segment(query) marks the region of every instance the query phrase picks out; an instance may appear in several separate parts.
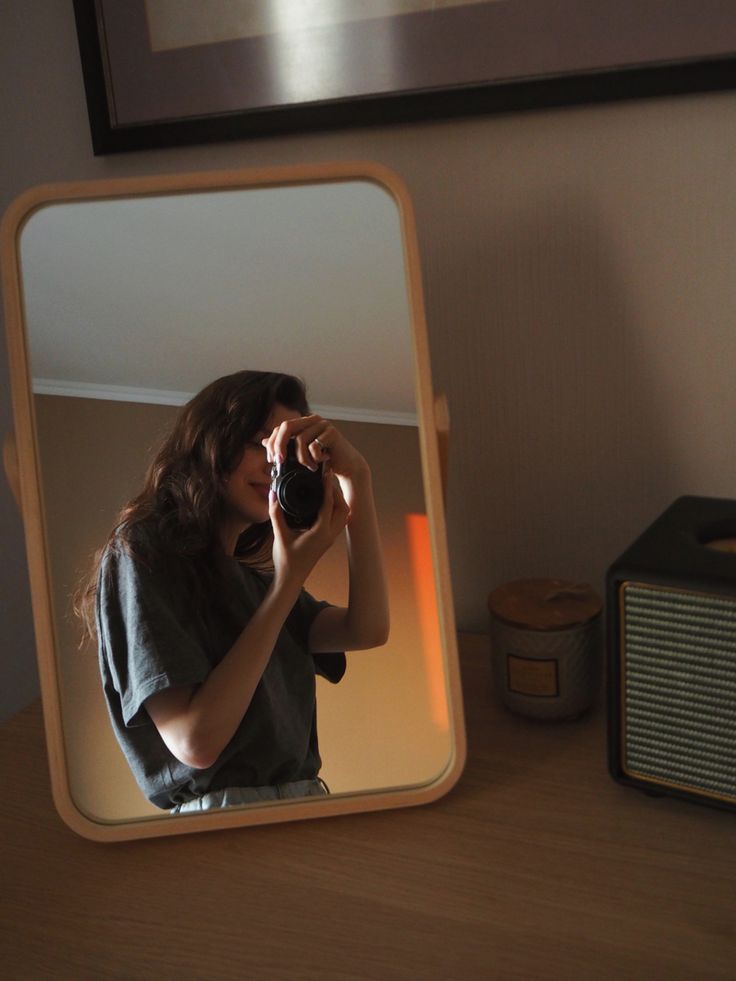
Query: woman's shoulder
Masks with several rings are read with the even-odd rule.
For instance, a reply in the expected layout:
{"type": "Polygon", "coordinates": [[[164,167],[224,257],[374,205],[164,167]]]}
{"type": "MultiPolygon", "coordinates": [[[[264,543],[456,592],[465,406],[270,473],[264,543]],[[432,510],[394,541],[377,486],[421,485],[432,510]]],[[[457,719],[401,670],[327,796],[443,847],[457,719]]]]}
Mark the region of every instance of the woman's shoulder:
{"type": "Polygon", "coordinates": [[[160,541],[161,535],[152,519],[143,519],[133,522],[123,521],[113,529],[105,550],[113,553],[135,549],[148,549],[155,548],[160,541]]]}
{"type": "Polygon", "coordinates": [[[126,565],[132,562],[153,570],[163,562],[170,564],[172,557],[172,550],[158,526],[153,520],[146,519],[133,523],[123,522],[114,529],[102,554],[102,564],[106,566],[114,566],[126,565]]]}
{"type": "Polygon", "coordinates": [[[194,588],[192,572],[189,561],[173,549],[152,523],[144,521],[129,525],[118,526],[113,532],[101,558],[99,570],[99,583],[103,594],[113,596],[121,592],[132,595],[143,591],[151,601],[153,596],[168,597],[190,597],[194,588]]]}

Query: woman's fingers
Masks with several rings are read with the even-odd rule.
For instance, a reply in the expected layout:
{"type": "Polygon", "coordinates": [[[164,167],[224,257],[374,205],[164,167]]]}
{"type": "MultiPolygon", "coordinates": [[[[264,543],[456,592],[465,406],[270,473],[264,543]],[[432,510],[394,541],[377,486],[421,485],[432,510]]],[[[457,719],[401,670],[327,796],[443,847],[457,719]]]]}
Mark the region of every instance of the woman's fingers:
{"type": "Polygon", "coordinates": [[[296,434],[294,438],[297,458],[301,464],[315,470],[320,463],[324,463],[330,458],[329,449],[331,436],[334,432],[334,428],[324,420],[318,417],[319,421],[296,434]]]}
{"type": "Polygon", "coordinates": [[[271,522],[275,532],[282,538],[286,535],[289,529],[286,522],[284,513],[273,490],[269,490],[269,513],[271,522]]]}
{"type": "Polygon", "coordinates": [[[275,427],[270,436],[262,442],[267,450],[269,462],[282,463],[286,458],[287,446],[289,441],[293,436],[311,423],[313,417],[307,416],[284,422],[275,427]]]}
{"type": "Polygon", "coordinates": [[[299,463],[314,470],[318,464],[325,461],[329,455],[329,435],[333,428],[328,422],[318,415],[312,415],[286,421],[277,426],[268,438],[261,441],[266,449],[269,462],[283,463],[287,456],[288,443],[293,438],[295,442],[296,457],[299,463]],[[320,443],[314,441],[319,438],[320,443]]]}
{"type": "Polygon", "coordinates": [[[368,469],[365,460],[339,430],[330,422],[317,415],[311,415],[285,421],[275,428],[269,437],[262,441],[269,463],[282,463],[287,459],[289,441],[293,439],[296,461],[314,472],[320,464],[329,466],[333,472],[350,480],[368,469]]]}
{"type": "Polygon", "coordinates": [[[330,459],[329,449],[326,443],[322,438],[327,434],[323,433],[321,435],[314,438],[308,443],[307,450],[310,457],[310,466],[315,467],[321,463],[324,464],[330,459]]]}

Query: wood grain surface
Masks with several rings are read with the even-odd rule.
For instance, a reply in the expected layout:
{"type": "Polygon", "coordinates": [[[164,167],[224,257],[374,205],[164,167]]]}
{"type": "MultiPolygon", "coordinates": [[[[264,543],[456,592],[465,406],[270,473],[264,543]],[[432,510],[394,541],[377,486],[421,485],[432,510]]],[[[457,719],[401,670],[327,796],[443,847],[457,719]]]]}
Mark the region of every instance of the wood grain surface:
{"type": "Polygon", "coordinates": [[[615,784],[606,773],[604,717],[600,707],[576,722],[543,724],[516,717],[496,705],[485,635],[460,636],[469,743],[468,765],[458,785],[443,799],[425,807],[117,844],[100,844],[77,837],[58,819],[51,801],[39,704],[30,706],[0,729],[2,860],[0,976],[9,978],[184,979],[453,979],[500,978],[733,979],[736,969],[736,815],[666,799],[653,799],[615,784]]]}

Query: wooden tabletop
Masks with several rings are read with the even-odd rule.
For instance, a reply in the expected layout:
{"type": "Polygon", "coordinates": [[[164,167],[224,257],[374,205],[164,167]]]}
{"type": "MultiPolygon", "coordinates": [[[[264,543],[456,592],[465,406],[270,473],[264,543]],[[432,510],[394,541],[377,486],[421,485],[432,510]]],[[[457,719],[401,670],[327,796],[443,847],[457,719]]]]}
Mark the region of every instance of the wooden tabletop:
{"type": "Polygon", "coordinates": [[[429,806],[286,824],[102,845],[75,836],[55,814],[50,794],[39,704],[32,705],[0,728],[2,864],[0,874],[0,977],[72,979],[314,979],[320,981],[363,979],[657,979],[697,981],[736,978],[736,815],[668,799],[654,799],[615,784],[606,772],[604,717],[600,708],[577,722],[541,724],[512,715],[495,704],[485,636],[462,635],[461,656],[469,741],[468,764],[457,788],[429,806]]]}

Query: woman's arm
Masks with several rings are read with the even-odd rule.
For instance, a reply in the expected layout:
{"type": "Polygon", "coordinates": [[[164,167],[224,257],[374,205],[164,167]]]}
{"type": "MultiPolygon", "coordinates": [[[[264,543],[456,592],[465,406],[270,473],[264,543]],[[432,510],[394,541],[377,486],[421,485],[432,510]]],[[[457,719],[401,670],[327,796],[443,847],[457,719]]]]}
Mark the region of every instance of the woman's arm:
{"type": "Polygon", "coordinates": [[[349,572],[349,606],[324,608],[315,618],[310,629],[309,646],[312,653],[367,649],[383,645],[387,641],[389,630],[389,607],[379,529],[374,500],[371,473],[366,461],[333,424],[316,415],[283,422],[264,443],[271,460],[284,459],[288,440],[295,438],[297,457],[304,466],[314,466],[321,461],[335,473],[350,512],[346,531],[349,572]]]}
{"type": "Polygon", "coordinates": [[[213,765],[237,729],[248,707],[273,650],[285,620],[299,595],[300,586],[279,588],[272,584],[260,605],[227,654],[200,686],[168,689],[146,699],[145,707],[165,743],[174,756],[186,765],[199,769],[213,765]]]}
{"type": "Polygon", "coordinates": [[[378,524],[373,496],[370,470],[366,467],[365,472],[357,473],[350,479],[339,479],[350,510],[350,515],[346,531],[349,578],[349,595],[347,608],[328,607],[322,610],[314,619],[309,633],[309,646],[312,653],[369,649],[386,643],[389,632],[389,607],[378,524]]]}

